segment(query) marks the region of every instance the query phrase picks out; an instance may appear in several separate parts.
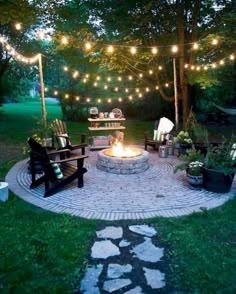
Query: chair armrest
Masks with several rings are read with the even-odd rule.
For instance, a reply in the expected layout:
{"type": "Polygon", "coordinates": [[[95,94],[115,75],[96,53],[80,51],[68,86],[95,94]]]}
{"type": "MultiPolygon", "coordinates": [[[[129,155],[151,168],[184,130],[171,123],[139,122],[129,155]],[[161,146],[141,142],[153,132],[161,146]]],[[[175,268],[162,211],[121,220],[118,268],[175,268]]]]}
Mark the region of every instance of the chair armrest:
{"type": "Polygon", "coordinates": [[[82,155],[78,156],[75,156],[64,159],[58,160],[53,161],[56,163],[64,163],[76,160],[88,158],[88,156],[86,155],[82,155]]]}
{"type": "Polygon", "coordinates": [[[69,149],[63,149],[59,150],[51,151],[47,152],[48,155],[54,155],[63,153],[67,152],[71,152],[70,151],[69,149]]]}

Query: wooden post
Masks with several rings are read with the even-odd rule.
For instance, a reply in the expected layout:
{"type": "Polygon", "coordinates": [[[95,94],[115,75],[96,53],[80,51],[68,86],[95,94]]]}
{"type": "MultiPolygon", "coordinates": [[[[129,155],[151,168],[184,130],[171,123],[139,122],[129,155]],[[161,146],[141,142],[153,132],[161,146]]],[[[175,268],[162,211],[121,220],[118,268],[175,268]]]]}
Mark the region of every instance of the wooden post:
{"type": "Polygon", "coordinates": [[[40,92],[41,100],[42,114],[42,118],[44,126],[46,127],[46,115],[47,117],[45,105],[44,88],[43,74],[42,65],[42,56],[43,55],[39,54],[39,67],[40,83],[40,92]]]}
{"type": "Polygon", "coordinates": [[[179,127],[179,123],[178,106],[178,95],[177,84],[176,67],[176,59],[174,56],[173,61],[173,65],[174,81],[174,93],[175,109],[175,119],[176,131],[178,131],[179,127]]]}

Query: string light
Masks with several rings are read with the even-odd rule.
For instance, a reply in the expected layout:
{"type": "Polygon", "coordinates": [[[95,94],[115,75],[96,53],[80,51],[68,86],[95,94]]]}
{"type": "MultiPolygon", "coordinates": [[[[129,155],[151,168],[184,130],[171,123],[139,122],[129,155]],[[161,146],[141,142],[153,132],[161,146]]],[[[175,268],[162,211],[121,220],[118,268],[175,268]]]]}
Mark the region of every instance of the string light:
{"type": "Polygon", "coordinates": [[[177,45],[173,45],[171,48],[171,50],[173,53],[177,53],[178,52],[178,48],[177,45]]]}
{"type": "Polygon", "coordinates": [[[78,77],[79,73],[78,71],[75,71],[73,75],[73,79],[74,78],[78,77]]]}
{"type": "Polygon", "coordinates": [[[119,102],[122,102],[122,98],[120,96],[118,99],[119,102]]]}
{"type": "Polygon", "coordinates": [[[89,74],[87,74],[84,76],[88,79],[89,78],[89,74]]]}
{"type": "Polygon", "coordinates": [[[129,80],[133,80],[133,77],[131,76],[128,77],[129,80]]]}
{"type": "Polygon", "coordinates": [[[208,67],[206,66],[203,67],[204,70],[208,70],[208,67]]]}
{"type": "Polygon", "coordinates": [[[214,62],[212,65],[212,68],[216,68],[216,64],[214,62]]]}
{"type": "Polygon", "coordinates": [[[63,67],[64,71],[68,71],[68,67],[66,66],[63,67]]]}
{"type": "Polygon", "coordinates": [[[158,66],[158,68],[160,71],[164,68],[162,66],[158,66]]]}
{"type": "Polygon", "coordinates": [[[107,84],[106,86],[105,84],[104,89],[107,90],[108,88],[107,84]]]}
{"type": "Polygon", "coordinates": [[[108,77],[107,80],[109,83],[111,81],[111,77],[108,77]]]}
{"type": "Polygon", "coordinates": [[[126,87],[125,92],[128,93],[129,91],[128,87],[127,89],[126,87]]]}
{"type": "Polygon", "coordinates": [[[165,87],[167,87],[168,89],[169,85],[168,83],[167,83],[165,83],[165,87]]]}
{"type": "Polygon", "coordinates": [[[99,97],[98,102],[99,103],[101,103],[101,99],[99,97]]]}
{"type": "Polygon", "coordinates": [[[45,86],[44,91],[47,92],[48,90],[47,86],[46,88],[45,86]]]}
{"type": "Polygon", "coordinates": [[[119,88],[117,87],[115,87],[115,91],[118,92],[119,88]]]}
{"type": "Polygon", "coordinates": [[[97,76],[96,79],[97,80],[99,81],[101,79],[100,76],[97,76]]]}
{"type": "Polygon", "coordinates": [[[200,49],[199,48],[199,44],[198,43],[194,43],[193,45],[193,49],[196,50],[200,49]]]}
{"type": "Polygon", "coordinates": [[[68,99],[69,97],[68,93],[67,95],[66,93],[65,98],[68,99]]]}
{"type": "Polygon", "coordinates": [[[114,47],[110,45],[111,46],[108,46],[107,50],[109,53],[113,53],[114,51],[114,47]]]}
{"type": "Polygon", "coordinates": [[[76,96],[76,101],[79,101],[80,99],[80,97],[78,96],[76,96]]]}
{"type": "Polygon", "coordinates": [[[87,98],[86,101],[87,102],[89,103],[91,100],[90,98],[87,98]]]}
{"type": "Polygon", "coordinates": [[[151,91],[150,90],[148,87],[144,90],[147,92],[151,91]]]}
{"type": "Polygon", "coordinates": [[[149,70],[149,74],[152,75],[153,74],[153,70],[149,70]]]}
{"type": "Polygon", "coordinates": [[[156,86],[155,89],[158,90],[159,90],[159,86],[156,86]]]}
{"type": "Polygon", "coordinates": [[[16,23],[15,26],[16,30],[21,30],[22,29],[22,25],[20,23],[16,23]]]}
{"type": "Polygon", "coordinates": [[[93,86],[94,84],[94,87],[97,87],[98,83],[97,85],[97,82],[94,82],[93,86]]]}
{"type": "Polygon", "coordinates": [[[119,76],[117,79],[118,81],[122,81],[122,77],[119,76]]]}
{"type": "Polygon", "coordinates": [[[109,97],[108,102],[109,103],[111,103],[111,99],[109,97]]]}
{"type": "Polygon", "coordinates": [[[140,72],[139,77],[142,78],[143,76],[142,72],[141,74],[140,72]]]}
{"type": "Polygon", "coordinates": [[[134,98],[130,95],[129,97],[128,95],[128,99],[131,100],[134,98]]]}
{"type": "Polygon", "coordinates": [[[153,47],[151,51],[153,55],[157,54],[158,52],[158,51],[157,47],[153,47]]]}
{"type": "Polygon", "coordinates": [[[211,43],[213,45],[217,45],[218,43],[218,39],[214,38],[211,43]]]}
{"type": "Polygon", "coordinates": [[[91,43],[87,42],[85,44],[85,49],[87,50],[91,50],[92,46],[91,43]]]}
{"type": "Polygon", "coordinates": [[[68,44],[68,38],[64,36],[61,38],[61,43],[65,45],[68,44]]]}
{"type": "Polygon", "coordinates": [[[86,77],[85,79],[84,77],[83,82],[86,83],[87,81],[86,77]]]}
{"type": "Polygon", "coordinates": [[[143,96],[140,92],[138,95],[139,98],[142,98],[143,96]]]}
{"type": "Polygon", "coordinates": [[[58,91],[54,91],[54,95],[58,95],[58,91]]]}
{"type": "Polygon", "coordinates": [[[231,54],[229,58],[230,60],[234,60],[234,58],[235,58],[233,54],[231,54]]]}
{"type": "Polygon", "coordinates": [[[138,93],[140,91],[139,88],[137,88],[134,90],[138,93]]]}
{"type": "Polygon", "coordinates": [[[131,47],[130,51],[132,55],[136,54],[137,52],[137,48],[135,47],[131,47]]]}
{"type": "Polygon", "coordinates": [[[224,65],[225,64],[224,60],[220,60],[219,64],[220,62],[220,65],[224,65]]]}

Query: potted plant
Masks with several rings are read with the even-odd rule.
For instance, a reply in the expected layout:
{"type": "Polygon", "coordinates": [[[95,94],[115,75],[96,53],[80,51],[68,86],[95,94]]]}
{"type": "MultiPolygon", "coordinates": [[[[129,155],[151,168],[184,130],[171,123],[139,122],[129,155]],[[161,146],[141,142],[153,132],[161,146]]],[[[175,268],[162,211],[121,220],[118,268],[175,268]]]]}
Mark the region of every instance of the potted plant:
{"type": "Polygon", "coordinates": [[[192,143],[193,143],[191,138],[190,137],[188,132],[183,130],[181,131],[177,134],[176,141],[174,142],[179,143],[180,149],[180,155],[182,155],[186,154],[187,149],[190,149],[192,147],[192,143]]]}
{"type": "Polygon", "coordinates": [[[224,137],[222,142],[216,146],[209,146],[205,160],[205,164],[203,168],[203,184],[205,189],[209,191],[220,193],[226,193],[230,191],[236,170],[236,154],[235,156],[236,137],[232,136],[231,138],[227,140],[224,137]]]}
{"type": "Polygon", "coordinates": [[[185,170],[187,175],[187,179],[190,184],[195,186],[196,185],[201,185],[203,182],[202,168],[204,164],[203,161],[204,161],[204,157],[202,153],[198,150],[196,150],[194,146],[193,148],[189,149],[186,151],[186,155],[181,155],[180,158],[183,162],[175,167],[174,171],[175,173],[179,170],[185,170]]]}
{"type": "Polygon", "coordinates": [[[205,155],[207,154],[208,140],[208,133],[207,129],[200,124],[197,123],[193,129],[192,131],[192,135],[193,143],[196,149],[201,151],[201,153],[205,155]]]}

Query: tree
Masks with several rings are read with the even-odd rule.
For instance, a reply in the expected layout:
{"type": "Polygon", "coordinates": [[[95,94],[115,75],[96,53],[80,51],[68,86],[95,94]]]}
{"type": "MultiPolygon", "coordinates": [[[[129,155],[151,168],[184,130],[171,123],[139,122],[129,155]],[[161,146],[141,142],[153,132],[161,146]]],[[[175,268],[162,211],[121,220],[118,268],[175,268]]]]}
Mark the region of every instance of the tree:
{"type": "MultiPolygon", "coordinates": [[[[225,32],[229,27],[232,33],[233,26],[232,21],[235,15],[232,9],[233,2],[229,1],[207,1],[193,0],[185,1],[181,0],[175,1],[161,1],[145,0],[119,1],[119,6],[115,1],[102,0],[98,1],[71,1],[70,6],[85,5],[89,8],[90,15],[86,22],[92,26],[93,37],[86,38],[93,41],[96,51],[100,54],[90,54],[90,61],[99,63],[100,67],[105,69],[127,73],[131,72],[137,76],[140,71],[148,72],[151,66],[154,70],[154,74],[141,81],[139,79],[139,84],[144,83],[150,84],[154,87],[158,83],[160,96],[167,101],[173,101],[173,91],[171,91],[164,86],[166,80],[173,81],[172,59],[174,54],[170,52],[170,46],[174,44],[178,45],[178,52],[176,52],[178,77],[178,85],[179,98],[182,102],[183,124],[186,123],[192,101],[191,102],[192,94],[190,80],[191,72],[185,70],[185,64],[194,64],[198,62],[210,63],[230,53],[233,47],[226,37],[222,38],[221,43],[224,47],[224,51],[219,45],[216,51],[209,43],[220,33],[225,32]],[[116,50],[112,55],[107,53],[104,44],[108,43],[115,45],[116,50]],[[128,52],[127,46],[137,46],[139,50],[137,54],[132,56],[128,52]],[[159,54],[155,56],[145,49],[150,48],[155,45],[159,47],[159,54]],[[196,42],[198,42],[204,54],[200,54],[191,47],[196,42]],[[158,67],[163,63],[163,70],[159,72],[158,67]],[[230,19],[227,24],[227,18],[230,19]]],[[[70,42],[70,47],[78,47],[78,41],[72,38],[70,42]]],[[[77,36],[82,35],[77,32],[77,36]]],[[[230,38],[232,41],[232,34],[230,38]]]]}

